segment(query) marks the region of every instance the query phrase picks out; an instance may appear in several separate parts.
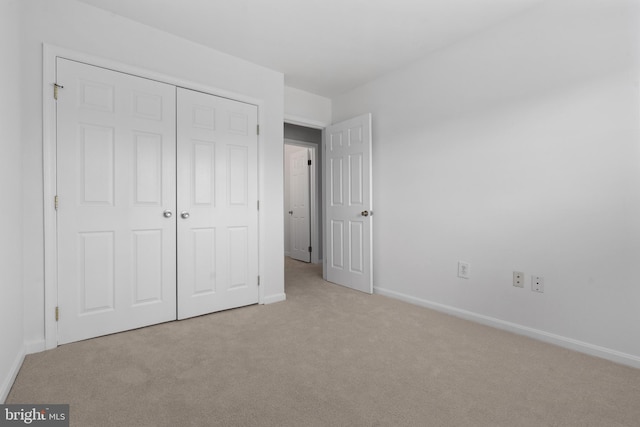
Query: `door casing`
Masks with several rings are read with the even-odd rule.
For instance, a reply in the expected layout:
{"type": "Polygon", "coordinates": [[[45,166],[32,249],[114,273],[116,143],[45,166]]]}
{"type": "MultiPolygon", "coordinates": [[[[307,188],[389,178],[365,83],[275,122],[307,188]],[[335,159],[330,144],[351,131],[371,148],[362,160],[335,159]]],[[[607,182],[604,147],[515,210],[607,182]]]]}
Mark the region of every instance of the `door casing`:
{"type": "MultiPolygon", "coordinates": [[[[57,237],[55,200],[57,183],[56,146],[56,101],[54,97],[54,85],[56,81],[56,58],[63,58],[113,70],[209,94],[255,105],[258,107],[258,125],[264,129],[264,117],[260,113],[265,105],[263,100],[182,79],[145,69],[94,56],[49,44],[43,44],[43,80],[42,88],[43,110],[43,196],[44,218],[44,306],[45,339],[44,349],[56,348],[58,340],[56,314],[58,288],[57,277],[57,237]]],[[[258,272],[262,272],[266,241],[264,215],[259,213],[259,225],[258,272]]],[[[264,135],[259,134],[258,139],[258,177],[263,176],[265,152],[264,135]]],[[[259,287],[259,304],[264,304],[264,288],[259,287]]],[[[258,192],[260,200],[264,198],[264,187],[259,184],[258,192]]],[[[59,88],[60,97],[65,88],[59,88]]]]}

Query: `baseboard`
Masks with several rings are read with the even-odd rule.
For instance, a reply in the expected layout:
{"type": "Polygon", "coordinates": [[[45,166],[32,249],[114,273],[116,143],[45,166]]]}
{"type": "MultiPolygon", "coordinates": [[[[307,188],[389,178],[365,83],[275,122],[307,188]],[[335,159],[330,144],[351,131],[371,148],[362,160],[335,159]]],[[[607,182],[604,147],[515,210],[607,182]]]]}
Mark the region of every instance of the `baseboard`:
{"type": "Polygon", "coordinates": [[[0,387],[0,403],[5,403],[9,393],[14,383],[18,373],[23,363],[26,354],[24,346],[17,355],[15,360],[10,369],[9,374],[0,387]]]}
{"type": "Polygon", "coordinates": [[[39,340],[35,341],[27,342],[25,344],[25,351],[27,355],[30,354],[41,352],[46,350],[46,345],[45,340],[39,340]]]}
{"type": "Polygon", "coordinates": [[[429,301],[383,288],[375,287],[374,293],[389,297],[472,321],[532,338],[593,356],[609,360],[618,363],[636,368],[640,368],[640,357],[581,341],[513,323],[446,305],[429,301]]]}
{"type": "Polygon", "coordinates": [[[286,296],[285,292],[280,294],[272,295],[264,297],[262,303],[263,304],[270,304],[284,301],[286,300],[286,296]]]}

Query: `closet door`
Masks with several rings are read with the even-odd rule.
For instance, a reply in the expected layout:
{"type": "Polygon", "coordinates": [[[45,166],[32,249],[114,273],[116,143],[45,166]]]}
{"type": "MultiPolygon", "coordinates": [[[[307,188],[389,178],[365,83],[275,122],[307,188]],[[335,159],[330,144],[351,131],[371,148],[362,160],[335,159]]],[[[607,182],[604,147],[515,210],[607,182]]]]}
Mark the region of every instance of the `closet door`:
{"type": "Polygon", "coordinates": [[[58,303],[59,309],[58,340],[61,344],[176,319],[175,122],[175,87],[138,77],[59,58],[57,62],[57,82],[64,87],[59,93],[57,105],[57,191],[59,202],[57,213],[58,239],[58,303]]]}
{"type": "Polygon", "coordinates": [[[178,249],[178,318],[182,319],[216,311],[257,303],[259,298],[258,285],[258,244],[257,107],[247,104],[189,90],[177,88],[177,115],[178,135],[177,139],[178,249]]]}

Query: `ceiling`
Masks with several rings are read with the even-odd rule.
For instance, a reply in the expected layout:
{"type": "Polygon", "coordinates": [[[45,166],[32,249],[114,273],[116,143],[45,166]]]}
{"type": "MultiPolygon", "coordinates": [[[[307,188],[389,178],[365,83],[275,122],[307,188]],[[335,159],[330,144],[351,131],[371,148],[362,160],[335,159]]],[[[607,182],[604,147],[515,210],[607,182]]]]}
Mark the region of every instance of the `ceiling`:
{"type": "Polygon", "coordinates": [[[424,57],[430,52],[448,45],[522,12],[544,0],[78,0],[80,1],[241,58],[284,73],[286,85],[328,97],[335,96],[424,57]]]}

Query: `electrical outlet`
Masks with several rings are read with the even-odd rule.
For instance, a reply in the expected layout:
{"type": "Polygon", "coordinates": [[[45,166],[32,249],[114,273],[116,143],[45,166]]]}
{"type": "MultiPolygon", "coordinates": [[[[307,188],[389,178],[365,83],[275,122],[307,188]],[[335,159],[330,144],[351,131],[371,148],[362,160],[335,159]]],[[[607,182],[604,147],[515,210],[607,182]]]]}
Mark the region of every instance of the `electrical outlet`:
{"type": "Polygon", "coordinates": [[[532,291],[543,293],[544,291],[544,281],[543,277],[535,275],[531,276],[531,287],[532,291]]]}
{"type": "Polygon", "coordinates": [[[513,286],[523,288],[524,286],[524,273],[515,271],[513,273],[513,286]]]}
{"type": "Polygon", "coordinates": [[[459,261],[458,264],[458,277],[466,279],[469,279],[470,275],[470,264],[467,262],[463,261],[459,261]]]}

